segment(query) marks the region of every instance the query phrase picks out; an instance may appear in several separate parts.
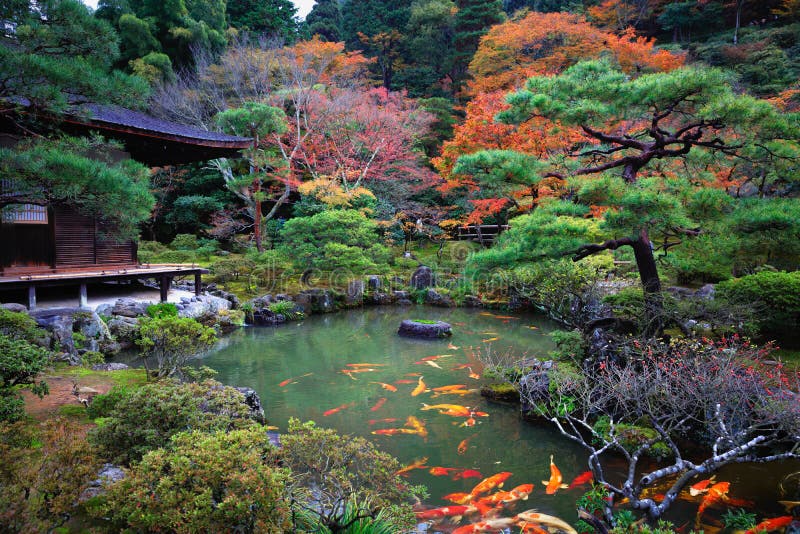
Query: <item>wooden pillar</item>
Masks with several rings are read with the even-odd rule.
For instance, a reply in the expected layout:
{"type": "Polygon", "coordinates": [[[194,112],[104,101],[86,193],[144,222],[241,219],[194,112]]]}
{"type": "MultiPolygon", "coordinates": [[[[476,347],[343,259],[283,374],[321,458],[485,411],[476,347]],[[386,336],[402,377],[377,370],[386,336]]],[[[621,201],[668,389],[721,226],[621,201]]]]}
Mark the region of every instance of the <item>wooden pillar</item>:
{"type": "Polygon", "coordinates": [[[84,282],[79,287],[79,307],[84,308],[88,307],[88,301],[87,286],[84,282]]]}
{"type": "Polygon", "coordinates": [[[172,279],[173,278],[165,275],[162,275],[160,279],[160,302],[167,302],[168,294],[172,279]]]}
{"type": "Polygon", "coordinates": [[[200,296],[202,292],[202,275],[199,271],[194,274],[194,288],[195,296],[200,296]]]}
{"type": "Polygon", "coordinates": [[[36,289],[35,285],[31,284],[28,288],[28,310],[32,310],[36,308],[36,289]]]}

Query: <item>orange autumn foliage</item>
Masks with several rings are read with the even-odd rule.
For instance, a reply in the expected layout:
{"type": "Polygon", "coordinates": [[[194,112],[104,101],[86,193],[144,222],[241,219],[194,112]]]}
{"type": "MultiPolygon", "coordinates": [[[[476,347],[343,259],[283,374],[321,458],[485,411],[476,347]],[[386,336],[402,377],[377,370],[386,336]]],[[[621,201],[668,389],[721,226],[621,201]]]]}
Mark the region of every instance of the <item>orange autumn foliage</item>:
{"type": "Polygon", "coordinates": [[[492,27],[482,40],[469,68],[473,78],[465,92],[470,95],[499,90],[509,90],[520,86],[531,75],[556,74],[581,60],[594,59],[606,54],[611,54],[625,72],[642,71],[670,71],[682,65],[685,59],[683,55],[655,49],[653,40],[636,36],[631,28],[619,35],[597,28],[578,15],[566,13],[542,13],[532,12],[521,18],[512,20],[492,27]]]}

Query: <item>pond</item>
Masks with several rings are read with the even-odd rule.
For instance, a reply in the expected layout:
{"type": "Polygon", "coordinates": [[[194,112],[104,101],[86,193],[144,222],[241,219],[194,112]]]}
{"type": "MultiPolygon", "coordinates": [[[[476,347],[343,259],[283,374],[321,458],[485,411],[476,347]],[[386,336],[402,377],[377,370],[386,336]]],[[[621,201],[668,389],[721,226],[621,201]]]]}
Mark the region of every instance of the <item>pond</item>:
{"type": "MultiPolygon", "coordinates": [[[[557,325],[534,315],[509,315],[481,310],[418,308],[375,307],[312,317],[277,328],[244,328],[223,339],[216,348],[197,361],[216,370],[221,383],[254,388],[260,395],[270,424],[284,430],[292,417],[370,439],[405,464],[424,458],[426,467],[407,472],[408,481],[429,487],[428,506],[445,506],[444,494],[469,491],[483,478],[501,472],[512,472],[503,489],[531,483],[535,487],[529,498],[512,509],[519,511],[533,508],[575,523],[575,502],[588,488],[588,484],[546,495],[542,482],[549,479],[551,454],[567,485],[587,469],[586,454],[574,443],[560,436],[553,428],[521,421],[518,407],[492,402],[480,396],[477,390],[485,382],[477,354],[489,350],[496,354],[545,358],[554,345],[548,335],[557,325]],[[454,336],[448,340],[417,340],[398,337],[396,329],[403,318],[447,321],[453,325],[454,336]],[[466,406],[489,415],[474,418],[475,426],[465,426],[468,417],[456,417],[425,409],[425,405],[450,404],[466,406]],[[409,415],[424,423],[427,434],[372,433],[381,429],[405,428],[409,415]],[[464,395],[435,395],[433,389],[459,384],[472,391],[464,395]],[[421,377],[429,391],[411,396],[421,377]],[[457,451],[463,442],[467,450],[457,451]]],[[[795,465],[739,467],[724,472],[734,493],[745,487],[758,506],[776,510],[774,489],[783,473],[799,468],[795,465]]],[[[693,519],[698,503],[678,501],[670,519],[681,525],[693,519]]],[[[718,510],[709,515],[718,521],[718,510]]]]}

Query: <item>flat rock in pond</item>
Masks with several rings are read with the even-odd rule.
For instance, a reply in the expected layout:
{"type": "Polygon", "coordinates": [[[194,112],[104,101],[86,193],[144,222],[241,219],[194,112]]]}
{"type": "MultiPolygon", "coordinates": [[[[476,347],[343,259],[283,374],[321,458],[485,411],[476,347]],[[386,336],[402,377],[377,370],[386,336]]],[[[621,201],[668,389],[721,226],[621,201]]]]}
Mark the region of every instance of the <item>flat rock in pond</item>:
{"type": "Polygon", "coordinates": [[[452,336],[451,325],[443,321],[427,322],[423,322],[412,320],[403,320],[398,330],[398,334],[405,337],[411,337],[427,339],[436,339],[452,336]]]}

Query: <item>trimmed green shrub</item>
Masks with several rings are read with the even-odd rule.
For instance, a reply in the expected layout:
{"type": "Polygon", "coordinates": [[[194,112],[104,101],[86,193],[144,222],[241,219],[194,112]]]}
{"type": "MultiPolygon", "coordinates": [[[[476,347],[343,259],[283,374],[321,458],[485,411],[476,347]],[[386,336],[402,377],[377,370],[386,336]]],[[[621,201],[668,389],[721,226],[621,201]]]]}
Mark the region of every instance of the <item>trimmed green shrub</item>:
{"type": "Polygon", "coordinates": [[[173,303],[164,302],[150,305],[146,309],[146,313],[150,318],[178,317],[178,307],[173,303]]]}
{"type": "Polygon", "coordinates": [[[0,421],[14,422],[24,417],[24,403],[17,390],[23,386],[30,386],[31,391],[41,398],[49,392],[45,381],[36,381],[36,377],[50,361],[51,354],[48,350],[32,344],[24,339],[15,339],[0,333],[0,421]]]}
{"type": "Polygon", "coordinates": [[[145,359],[145,367],[149,365],[148,358],[155,358],[156,368],[153,372],[157,377],[167,377],[177,374],[190,358],[214,344],[217,340],[215,331],[191,318],[181,318],[173,316],[143,317],[139,323],[139,338],[135,342],[142,350],[142,355],[145,359]]]}
{"type": "Polygon", "coordinates": [[[717,298],[721,298],[737,304],[745,304],[759,308],[758,313],[753,316],[763,334],[786,334],[796,331],[797,326],[800,322],[800,271],[790,272],[777,272],[763,271],[758,273],[723,282],[716,286],[717,298]]]}

